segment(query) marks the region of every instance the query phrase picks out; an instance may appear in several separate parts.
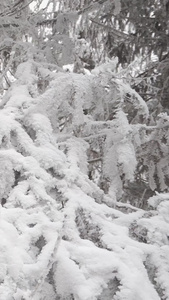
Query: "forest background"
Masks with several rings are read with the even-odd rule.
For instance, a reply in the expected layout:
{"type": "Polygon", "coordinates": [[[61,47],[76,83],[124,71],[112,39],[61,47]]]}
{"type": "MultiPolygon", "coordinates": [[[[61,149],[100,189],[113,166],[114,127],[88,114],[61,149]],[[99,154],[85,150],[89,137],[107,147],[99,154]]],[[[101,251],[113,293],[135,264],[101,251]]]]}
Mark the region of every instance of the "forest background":
{"type": "Polygon", "coordinates": [[[1,63],[0,86],[1,99],[0,104],[0,196],[1,200],[0,221],[1,242],[0,247],[0,300],[116,300],[129,299],[150,300],[169,299],[169,122],[169,1],[147,0],[74,0],[36,0],[7,0],[0,3],[0,59],[1,63]]]}

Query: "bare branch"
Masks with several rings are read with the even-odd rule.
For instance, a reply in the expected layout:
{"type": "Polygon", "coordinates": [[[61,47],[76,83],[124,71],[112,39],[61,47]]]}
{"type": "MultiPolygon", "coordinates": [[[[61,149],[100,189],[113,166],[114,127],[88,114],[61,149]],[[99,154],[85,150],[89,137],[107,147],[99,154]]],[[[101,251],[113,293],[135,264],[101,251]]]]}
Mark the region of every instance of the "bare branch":
{"type": "Polygon", "coordinates": [[[99,161],[100,161],[104,158],[100,157],[94,159],[88,160],[88,163],[93,163],[99,161]]]}

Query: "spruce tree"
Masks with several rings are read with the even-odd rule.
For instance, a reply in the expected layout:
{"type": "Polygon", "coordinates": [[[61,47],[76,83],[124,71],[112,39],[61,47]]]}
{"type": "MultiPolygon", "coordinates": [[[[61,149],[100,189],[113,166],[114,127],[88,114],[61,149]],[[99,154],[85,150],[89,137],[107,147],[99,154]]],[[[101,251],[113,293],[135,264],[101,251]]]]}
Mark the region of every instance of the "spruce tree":
{"type": "MultiPolygon", "coordinates": [[[[113,59],[101,64],[90,73],[83,66],[77,67],[77,53],[78,45],[71,35],[72,28],[67,29],[68,22],[74,19],[75,11],[84,13],[105,5],[106,1],[91,2],[85,1],[79,3],[79,7],[75,9],[72,2],[60,2],[60,7],[53,1],[49,1],[45,7],[41,7],[41,1],[35,1],[34,8],[29,7],[29,1],[11,1],[2,3],[1,28],[1,82],[2,98],[0,104],[0,190],[1,208],[0,279],[0,299],[5,300],[120,300],[125,299],[156,300],[169,298],[168,252],[168,196],[167,190],[168,170],[168,116],[164,113],[153,119],[143,98],[131,87],[117,70],[118,60],[113,59]],[[133,195],[126,195],[126,190],[132,190],[137,179],[145,185],[140,193],[133,195]],[[154,195],[148,201],[146,193],[148,189],[154,195]],[[77,73],[68,71],[72,67],[77,73]],[[74,65],[64,67],[68,62],[74,65]]],[[[116,10],[120,3],[116,1],[116,10]]],[[[90,46],[85,43],[83,48],[90,46]]]]}

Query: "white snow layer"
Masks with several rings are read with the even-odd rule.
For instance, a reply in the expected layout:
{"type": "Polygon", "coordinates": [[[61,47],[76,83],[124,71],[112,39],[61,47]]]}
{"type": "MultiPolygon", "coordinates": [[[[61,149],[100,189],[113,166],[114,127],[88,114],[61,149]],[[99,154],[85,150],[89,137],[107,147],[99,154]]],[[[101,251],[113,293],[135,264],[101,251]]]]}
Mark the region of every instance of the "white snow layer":
{"type": "MultiPolygon", "coordinates": [[[[27,63],[18,69],[18,81],[14,86],[6,106],[0,113],[0,141],[1,145],[0,154],[0,197],[6,200],[6,204],[0,208],[0,300],[47,300],[64,299],[87,300],[152,300],[169,299],[169,244],[168,240],[169,224],[169,195],[158,195],[148,201],[154,209],[147,212],[139,209],[127,214],[108,206],[104,202],[113,202],[111,198],[107,201],[103,193],[87,176],[87,142],[82,139],[80,131],[73,134],[79,126],[85,126],[83,113],[84,103],[88,103],[88,109],[95,100],[90,83],[93,79],[93,75],[89,78],[83,75],[67,74],[56,74],[56,78],[44,95],[39,96],[32,104],[32,97],[27,93],[26,85],[33,85],[37,77],[32,75],[32,67],[27,63]],[[63,142],[57,145],[59,122],[59,118],[66,116],[63,131],[68,128],[63,142]],[[20,109],[23,104],[29,98],[32,106],[25,111],[20,109]],[[9,108],[16,106],[16,111],[12,113],[9,108]]],[[[107,157],[116,177],[117,162],[121,165],[127,180],[132,178],[136,162],[130,136],[130,127],[125,118],[124,114],[119,111],[119,115],[112,130],[113,134],[108,135],[106,143],[110,143],[112,152],[107,157]],[[126,122],[121,131],[118,123],[121,118],[126,122]]],[[[143,111],[147,113],[144,104],[140,101],[143,111]]],[[[112,187],[115,182],[112,177],[112,187]]],[[[118,187],[120,178],[116,182],[118,187]]]]}

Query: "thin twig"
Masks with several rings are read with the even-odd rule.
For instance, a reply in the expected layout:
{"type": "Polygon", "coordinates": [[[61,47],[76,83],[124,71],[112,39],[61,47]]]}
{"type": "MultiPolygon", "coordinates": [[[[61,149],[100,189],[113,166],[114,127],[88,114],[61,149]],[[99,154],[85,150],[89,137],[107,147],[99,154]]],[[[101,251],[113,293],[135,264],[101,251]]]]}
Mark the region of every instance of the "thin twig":
{"type": "Polygon", "coordinates": [[[94,159],[88,160],[88,163],[93,163],[99,161],[103,160],[102,159],[102,157],[99,157],[94,159]]]}
{"type": "Polygon", "coordinates": [[[129,38],[130,36],[126,33],[121,32],[113,28],[112,27],[99,22],[91,18],[89,20],[94,23],[111,31],[117,36],[121,38],[123,37],[124,38],[129,38]]]}
{"type": "Polygon", "coordinates": [[[141,201],[142,202],[144,198],[145,194],[147,190],[147,188],[144,189],[140,202],[141,201]]]}

